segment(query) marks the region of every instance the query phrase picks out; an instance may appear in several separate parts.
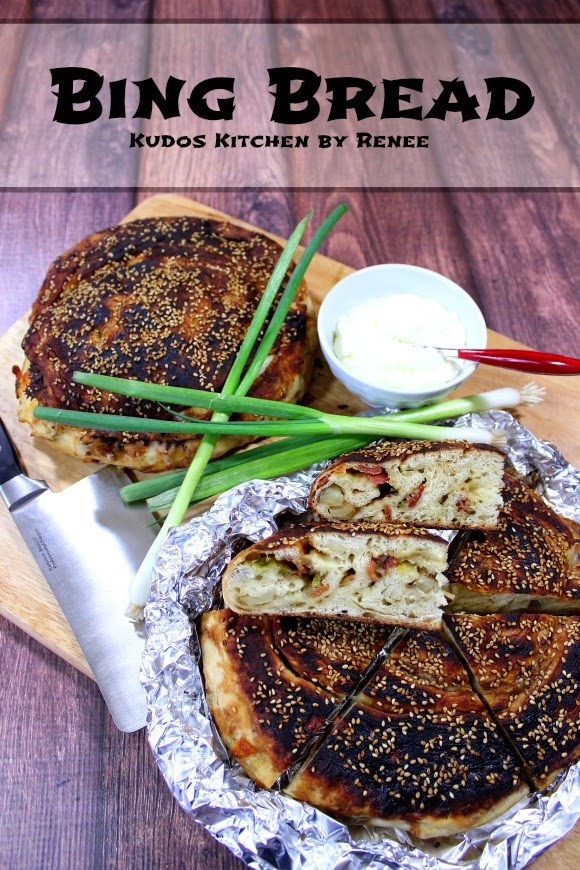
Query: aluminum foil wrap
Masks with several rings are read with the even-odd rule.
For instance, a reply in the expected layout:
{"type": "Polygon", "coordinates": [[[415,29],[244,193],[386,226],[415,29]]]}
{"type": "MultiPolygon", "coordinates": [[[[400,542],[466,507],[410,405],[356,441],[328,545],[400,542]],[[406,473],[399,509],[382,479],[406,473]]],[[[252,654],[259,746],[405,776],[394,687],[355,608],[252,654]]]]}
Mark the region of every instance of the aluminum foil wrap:
{"type": "MultiPolygon", "coordinates": [[[[199,647],[192,619],[212,606],[218,596],[221,573],[242,540],[256,541],[277,530],[276,516],[288,511],[299,514],[305,510],[310,484],[322,466],[283,479],[245,483],[220,496],[208,513],[171,532],[161,551],[154,572],[153,593],[145,611],[148,639],[140,676],[148,698],[148,737],[154,756],[174,796],[188,813],[219,841],[252,868],[316,868],[320,870],[346,870],[352,868],[460,868],[471,870],[481,868],[521,869],[540,852],[571,829],[580,816],[580,763],[570,768],[547,794],[534,795],[491,823],[440,841],[420,840],[395,829],[346,826],[314,808],[255,785],[227,755],[212,725],[205,699],[199,667],[199,647]]],[[[539,440],[505,411],[467,415],[457,423],[508,431],[507,454],[518,475],[545,497],[557,511],[580,522],[580,472],[569,465],[552,445],[539,440]]]]}

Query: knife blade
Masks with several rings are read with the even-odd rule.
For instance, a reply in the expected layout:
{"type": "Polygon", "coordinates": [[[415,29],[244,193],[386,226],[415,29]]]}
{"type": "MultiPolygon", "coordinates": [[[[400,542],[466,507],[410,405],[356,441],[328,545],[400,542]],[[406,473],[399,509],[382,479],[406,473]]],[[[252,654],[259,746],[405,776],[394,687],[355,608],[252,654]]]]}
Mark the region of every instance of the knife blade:
{"type": "Polygon", "coordinates": [[[120,487],[130,482],[129,476],[118,468],[106,467],[58,493],[52,492],[46,483],[29,478],[21,470],[6,431],[0,420],[0,492],[21,535],[48,583],[82,649],[117,727],[126,732],[138,730],[146,724],[146,701],[139,679],[141,658],[145,643],[144,630],[125,617],[130,582],[155,538],[155,530],[149,527],[152,513],[143,505],[124,505],[119,494],[120,487]]]}

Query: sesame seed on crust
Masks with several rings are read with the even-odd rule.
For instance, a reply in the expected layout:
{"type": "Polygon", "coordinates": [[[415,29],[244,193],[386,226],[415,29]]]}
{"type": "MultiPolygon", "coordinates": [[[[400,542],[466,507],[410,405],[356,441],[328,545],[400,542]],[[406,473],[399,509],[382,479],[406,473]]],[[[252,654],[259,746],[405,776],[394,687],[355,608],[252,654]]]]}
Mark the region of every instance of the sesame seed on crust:
{"type": "Polygon", "coordinates": [[[287,792],[340,816],[403,827],[421,836],[445,835],[480,823],[500,806],[506,808],[527,792],[525,780],[494,722],[470,686],[467,675],[452,648],[437,634],[411,630],[396,646],[365,689],[356,696],[354,705],[340,720],[312,758],[293,779],[287,792]]]}
{"type": "Polygon", "coordinates": [[[531,771],[538,789],[544,788],[567,766],[580,758],[580,617],[512,613],[481,616],[457,615],[446,617],[446,623],[462,650],[477,681],[478,689],[505,729],[531,771]]]}

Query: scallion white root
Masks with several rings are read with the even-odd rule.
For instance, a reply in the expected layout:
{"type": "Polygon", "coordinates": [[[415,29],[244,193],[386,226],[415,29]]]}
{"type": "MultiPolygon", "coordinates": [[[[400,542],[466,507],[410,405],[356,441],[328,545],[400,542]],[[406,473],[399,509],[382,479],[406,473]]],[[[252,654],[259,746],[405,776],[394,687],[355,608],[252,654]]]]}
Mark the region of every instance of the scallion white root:
{"type": "Polygon", "coordinates": [[[491,431],[487,429],[475,427],[470,428],[459,426],[454,427],[438,427],[444,433],[442,440],[459,440],[466,441],[470,443],[487,444],[491,444],[499,446],[497,441],[501,441],[503,435],[503,443],[505,443],[505,433],[501,430],[491,431]]]}
{"type": "Polygon", "coordinates": [[[154,566],[159,550],[167,535],[167,529],[161,528],[139,568],[133,578],[130,586],[129,603],[124,615],[133,622],[142,622],[144,614],[144,608],[151,593],[152,576],[154,566]]]}
{"type": "Polygon", "coordinates": [[[533,405],[542,402],[545,396],[546,391],[545,387],[542,387],[533,382],[527,384],[520,390],[521,404],[526,405],[533,405]]]}
{"type": "Polygon", "coordinates": [[[501,450],[505,450],[507,446],[507,433],[502,429],[497,430],[493,430],[490,434],[491,434],[491,444],[501,450]]]}
{"type": "Polygon", "coordinates": [[[476,398],[479,402],[480,406],[477,410],[481,411],[500,408],[514,408],[520,405],[529,405],[536,404],[542,401],[545,393],[545,389],[531,382],[520,390],[509,387],[500,388],[479,394],[476,398]]]}

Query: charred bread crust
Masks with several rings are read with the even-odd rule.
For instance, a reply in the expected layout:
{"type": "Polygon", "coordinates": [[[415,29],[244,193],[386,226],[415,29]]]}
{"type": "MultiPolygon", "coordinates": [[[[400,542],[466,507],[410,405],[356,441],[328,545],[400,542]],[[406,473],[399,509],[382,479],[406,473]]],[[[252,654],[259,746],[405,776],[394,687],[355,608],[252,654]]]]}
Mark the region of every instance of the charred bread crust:
{"type": "Polygon", "coordinates": [[[483,450],[503,456],[502,451],[492,445],[484,444],[474,444],[462,441],[400,441],[396,442],[386,441],[370,445],[362,449],[344,454],[332,463],[319,477],[323,477],[335,468],[346,464],[364,462],[375,462],[379,464],[385,461],[397,459],[404,459],[411,455],[425,455],[434,453],[441,455],[459,446],[468,453],[483,450]]]}
{"type": "Polygon", "coordinates": [[[241,552],[230,562],[222,577],[222,591],[226,606],[240,613],[262,613],[306,617],[322,617],[430,628],[440,627],[442,607],[447,603],[446,583],[443,572],[447,563],[447,541],[424,529],[368,523],[315,523],[309,526],[299,526],[278,532],[241,552]]]}
{"type": "Polygon", "coordinates": [[[272,617],[273,638],[277,648],[293,672],[332,693],[348,693],[353,690],[361,676],[385,644],[392,630],[383,626],[353,621],[286,617],[272,617]]]}
{"type": "Polygon", "coordinates": [[[299,525],[274,533],[270,536],[252,545],[237,555],[230,564],[237,560],[242,560],[244,555],[249,556],[255,554],[266,553],[297,542],[305,541],[308,535],[313,531],[336,534],[347,537],[351,537],[360,533],[366,533],[381,536],[387,539],[391,537],[417,537],[439,543],[447,543],[440,536],[422,528],[417,528],[401,525],[391,525],[382,523],[362,522],[346,522],[339,525],[333,523],[320,521],[304,525],[299,525]]]}
{"type": "Polygon", "coordinates": [[[534,492],[507,472],[504,476],[504,503],[497,530],[474,532],[452,563],[447,575],[457,599],[455,607],[473,612],[487,612],[528,609],[532,600],[534,609],[580,611],[580,527],[575,523],[560,516],[534,492]]]}
{"type": "MultiPolygon", "coordinates": [[[[33,433],[52,440],[56,447],[83,458],[154,471],[188,464],[200,440],[198,436],[102,433],[38,421],[32,415],[37,404],[68,409],[171,419],[156,403],[106,393],[72,382],[73,371],[82,370],[173,385],[220,391],[280,253],[280,245],[264,235],[225,222],[188,217],[145,218],[94,233],[53,262],[32,308],[30,326],[22,344],[26,358],[23,367],[15,367],[17,395],[21,403],[20,418],[33,426],[33,433]]],[[[271,353],[272,360],[251,389],[250,395],[271,399],[295,401],[303,395],[310,377],[316,338],[315,324],[305,285],[301,286],[271,353]]],[[[237,438],[220,442],[221,452],[251,439],[237,438]]],[[[211,414],[189,408],[183,412],[203,418],[211,414]]]]}
{"type": "Polygon", "coordinates": [[[337,698],[305,679],[291,672],[275,648],[270,617],[264,616],[241,616],[229,610],[206,612],[201,619],[200,639],[203,659],[203,671],[207,703],[220,735],[226,746],[245,771],[259,784],[268,788],[286,771],[322,727],[336,706],[337,698]]]}
{"type": "Polygon", "coordinates": [[[417,705],[416,691],[421,692],[421,701],[419,705],[442,710],[448,705],[462,709],[466,702],[469,710],[473,702],[468,673],[452,647],[439,633],[416,630],[409,630],[403,639],[398,642],[375,676],[370,681],[362,692],[364,703],[380,708],[385,705],[396,707],[399,714],[412,713],[417,705]]]}
{"type": "Polygon", "coordinates": [[[461,649],[476,680],[476,687],[505,730],[532,773],[538,789],[544,789],[566,766],[580,759],[580,616],[561,617],[548,614],[514,614],[480,616],[460,615],[445,617],[445,622],[461,649]]]}
{"type": "Polygon", "coordinates": [[[446,836],[485,822],[506,810],[529,792],[518,766],[483,705],[471,689],[465,671],[452,649],[439,635],[413,631],[399,643],[346,715],[337,723],[321,748],[289,784],[288,793],[334,814],[360,821],[404,828],[421,837],[446,836]]]}
{"type": "Polygon", "coordinates": [[[310,492],[310,507],[324,519],[336,522],[352,519],[363,521],[400,522],[420,527],[439,528],[491,528],[496,525],[501,501],[501,478],[505,455],[494,446],[457,441],[439,441],[384,442],[347,454],[335,461],[316,478],[310,492]]]}

